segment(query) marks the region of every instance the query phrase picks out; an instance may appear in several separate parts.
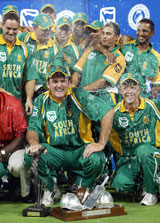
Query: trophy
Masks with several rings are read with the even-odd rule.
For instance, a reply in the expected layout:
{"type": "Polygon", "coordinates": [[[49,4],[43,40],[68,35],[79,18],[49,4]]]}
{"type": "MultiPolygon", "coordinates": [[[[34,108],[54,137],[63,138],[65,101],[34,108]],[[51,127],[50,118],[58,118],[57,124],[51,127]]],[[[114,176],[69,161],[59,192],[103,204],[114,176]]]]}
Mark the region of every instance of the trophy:
{"type": "Polygon", "coordinates": [[[98,218],[116,216],[124,215],[128,214],[124,211],[124,207],[120,205],[117,205],[113,203],[113,199],[110,193],[106,191],[104,186],[107,181],[108,183],[109,177],[107,176],[101,185],[97,185],[93,191],[90,191],[89,188],[81,188],[77,190],[76,194],[72,193],[67,193],[63,195],[61,200],[60,203],[60,207],[58,207],[52,208],[51,216],[52,216],[61,220],[66,221],[82,220],[87,219],[94,219],[98,218]]]}
{"type": "Polygon", "coordinates": [[[38,151],[34,153],[30,153],[29,155],[33,157],[31,168],[29,169],[28,174],[30,178],[33,177],[34,182],[33,180],[34,189],[36,197],[36,201],[34,205],[27,208],[23,210],[22,215],[26,217],[44,217],[50,215],[51,209],[51,207],[45,207],[45,206],[41,204],[40,199],[41,201],[42,187],[38,174],[38,165],[42,151],[43,153],[45,149],[45,147],[41,147],[38,151]]]}

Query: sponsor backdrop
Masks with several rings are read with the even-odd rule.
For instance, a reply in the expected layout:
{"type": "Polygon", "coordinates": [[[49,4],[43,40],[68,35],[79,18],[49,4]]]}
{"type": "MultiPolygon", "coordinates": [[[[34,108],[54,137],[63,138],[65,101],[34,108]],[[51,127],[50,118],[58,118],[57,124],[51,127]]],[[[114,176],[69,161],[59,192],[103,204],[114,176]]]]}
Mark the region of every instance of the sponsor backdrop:
{"type": "MultiPolygon", "coordinates": [[[[98,19],[104,22],[111,20],[117,22],[120,26],[122,34],[130,35],[136,38],[136,29],[138,21],[144,17],[149,18],[153,20],[155,24],[155,34],[152,38],[152,42],[155,49],[160,53],[160,23],[159,14],[160,0],[149,1],[151,0],[134,0],[130,1],[126,0],[63,0],[65,1],[57,0],[26,0],[14,0],[10,1],[4,0],[0,0],[0,7],[1,9],[5,6],[10,4],[15,5],[18,7],[21,20],[21,25],[31,25],[34,17],[39,14],[39,11],[42,5],[49,3],[53,4],[56,8],[57,12],[57,16],[58,18],[62,16],[67,16],[72,18],[75,12],[84,12],[88,14],[89,18],[89,22],[98,19]]],[[[1,18],[1,11],[0,16],[1,18]]]]}

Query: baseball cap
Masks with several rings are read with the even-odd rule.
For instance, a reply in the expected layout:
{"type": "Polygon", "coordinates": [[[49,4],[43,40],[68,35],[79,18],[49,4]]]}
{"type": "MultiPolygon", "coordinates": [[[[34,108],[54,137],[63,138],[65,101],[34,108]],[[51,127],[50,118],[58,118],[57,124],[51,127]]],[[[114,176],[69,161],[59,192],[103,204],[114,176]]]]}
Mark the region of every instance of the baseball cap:
{"type": "Polygon", "coordinates": [[[120,79],[120,84],[124,83],[126,80],[130,80],[129,79],[134,81],[138,84],[142,83],[141,82],[141,80],[143,83],[143,79],[142,81],[141,78],[141,75],[137,73],[133,74],[129,73],[124,73],[120,79]]]}
{"type": "Polygon", "coordinates": [[[95,30],[101,29],[104,25],[103,22],[99,21],[100,20],[97,20],[93,21],[90,25],[86,25],[86,29],[87,27],[95,30]]]}
{"type": "Polygon", "coordinates": [[[47,14],[42,13],[42,14],[37,15],[33,20],[33,26],[37,26],[42,29],[46,29],[51,26],[53,25],[53,24],[50,18],[47,14]]]}
{"type": "Polygon", "coordinates": [[[40,12],[41,12],[46,8],[51,8],[55,13],[56,11],[56,9],[54,5],[47,3],[49,4],[45,4],[41,7],[40,12]]]}
{"type": "Polygon", "coordinates": [[[63,26],[64,25],[68,25],[66,26],[72,27],[72,23],[71,19],[70,19],[66,17],[62,17],[58,19],[56,23],[56,26],[59,28],[63,26]]]}
{"type": "Polygon", "coordinates": [[[82,13],[78,12],[80,13],[75,13],[72,20],[74,22],[80,21],[79,20],[84,22],[85,23],[89,22],[88,21],[88,17],[87,14],[83,13],[82,13]]]}
{"type": "Polygon", "coordinates": [[[2,11],[3,16],[4,15],[8,13],[9,12],[13,12],[17,14],[18,15],[19,15],[18,8],[16,6],[12,5],[7,5],[9,6],[5,6],[2,11]]]}
{"type": "Polygon", "coordinates": [[[55,67],[53,68],[49,71],[48,78],[52,78],[56,73],[60,73],[64,75],[66,77],[68,77],[69,76],[67,70],[63,67],[55,67]]]}

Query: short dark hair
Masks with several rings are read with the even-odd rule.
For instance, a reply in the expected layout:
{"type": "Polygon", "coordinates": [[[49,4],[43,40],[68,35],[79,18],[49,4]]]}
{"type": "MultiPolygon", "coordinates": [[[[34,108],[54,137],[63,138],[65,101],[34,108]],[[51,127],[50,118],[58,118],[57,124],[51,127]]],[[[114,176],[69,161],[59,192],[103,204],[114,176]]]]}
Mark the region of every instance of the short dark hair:
{"type": "Polygon", "coordinates": [[[17,16],[17,14],[13,12],[10,12],[6,14],[2,17],[2,23],[4,24],[8,19],[17,21],[20,26],[20,18],[18,14],[17,16]]]}
{"type": "Polygon", "coordinates": [[[155,30],[155,26],[153,21],[147,18],[144,18],[140,20],[139,23],[145,23],[150,24],[151,31],[154,31],[155,30]]]}
{"type": "Polygon", "coordinates": [[[118,37],[120,34],[120,28],[118,24],[114,22],[111,21],[106,23],[105,24],[102,28],[102,30],[106,27],[112,27],[114,31],[114,32],[118,37]]]}

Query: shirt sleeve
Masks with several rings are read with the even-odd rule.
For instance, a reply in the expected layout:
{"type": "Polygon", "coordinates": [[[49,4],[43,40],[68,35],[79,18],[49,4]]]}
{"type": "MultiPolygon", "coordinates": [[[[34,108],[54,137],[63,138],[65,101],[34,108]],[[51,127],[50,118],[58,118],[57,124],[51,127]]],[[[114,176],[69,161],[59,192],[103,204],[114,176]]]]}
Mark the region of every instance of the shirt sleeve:
{"type": "Polygon", "coordinates": [[[92,50],[90,49],[85,52],[83,54],[74,66],[73,69],[75,71],[81,73],[83,69],[85,63],[89,54],[92,50]]]}

